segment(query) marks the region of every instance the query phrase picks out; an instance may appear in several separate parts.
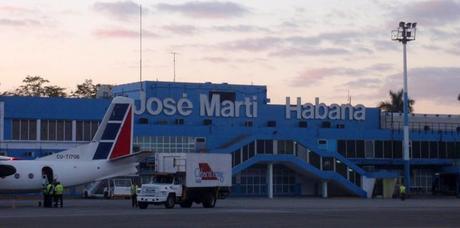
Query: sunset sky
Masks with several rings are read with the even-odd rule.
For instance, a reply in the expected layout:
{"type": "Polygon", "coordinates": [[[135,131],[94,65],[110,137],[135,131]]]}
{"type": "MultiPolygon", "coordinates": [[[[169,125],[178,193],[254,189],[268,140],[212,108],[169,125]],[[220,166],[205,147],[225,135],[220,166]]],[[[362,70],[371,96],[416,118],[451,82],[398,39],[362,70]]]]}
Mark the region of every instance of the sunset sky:
{"type": "MultiPolygon", "coordinates": [[[[173,64],[171,52],[177,52],[177,81],[267,85],[272,103],[284,103],[285,96],[302,97],[303,102],[313,102],[316,96],[326,103],[346,103],[348,91],[354,103],[374,107],[382,100],[387,99],[388,91],[402,89],[402,45],[391,40],[391,30],[396,29],[399,21],[418,22],[416,41],[408,43],[409,96],[415,100],[415,113],[443,113],[460,114],[460,102],[456,100],[460,92],[460,1],[446,0],[415,1],[357,0],[350,1],[336,0],[294,0],[272,1],[261,0],[229,1],[143,1],[143,72],[144,80],[173,81],[173,64]]],[[[104,1],[20,0],[12,1],[0,0],[0,91],[14,90],[26,75],[39,75],[58,85],[68,88],[68,92],[85,79],[93,79],[94,83],[115,84],[139,81],[139,1],[104,1]]]]}

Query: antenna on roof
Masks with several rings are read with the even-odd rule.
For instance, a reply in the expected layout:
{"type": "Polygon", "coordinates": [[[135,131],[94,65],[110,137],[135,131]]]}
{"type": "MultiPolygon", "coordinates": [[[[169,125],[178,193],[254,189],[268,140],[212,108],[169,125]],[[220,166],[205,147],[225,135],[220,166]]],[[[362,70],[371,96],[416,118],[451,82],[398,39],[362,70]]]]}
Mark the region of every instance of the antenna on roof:
{"type": "Polygon", "coordinates": [[[351,104],[351,98],[350,91],[348,88],[347,100],[348,104],[351,104]]]}
{"type": "Polygon", "coordinates": [[[140,90],[143,91],[142,80],[142,6],[140,0],[139,2],[139,7],[140,19],[139,30],[140,28],[139,39],[140,37],[139,44],[140,49],[139,53],[140,55],[139,57],[139,61],[140,67],[139,72],[140,90]]]}
{"type": "Polygon", "coordinates": [[[178,53],[173,51],[173,52],[170,53],[173,55],[173,82],[175,82],[176,78],[176,55],[180,53],[178,53]]]}

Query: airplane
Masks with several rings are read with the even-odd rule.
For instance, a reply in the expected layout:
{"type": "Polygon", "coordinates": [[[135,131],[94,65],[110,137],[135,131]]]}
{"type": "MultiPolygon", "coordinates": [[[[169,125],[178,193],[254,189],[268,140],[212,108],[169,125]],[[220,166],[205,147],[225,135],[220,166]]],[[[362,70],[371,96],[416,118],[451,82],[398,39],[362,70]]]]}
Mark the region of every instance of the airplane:
{"type": "Polygon", "coordinates": [[[40,191],[45,183],[51,183],[55,180],[59,181],[66,187],[79,185],[98,180],[106,179],[118,176],[134,175],[137,171],[136,166],[138,161],[143,157],[148,156],[149,152],[143,152],[133,153],[132,145],[133,131],[133,100],[126,97],[115,97],[110,104],[96,133],[91,142],[60,152],[32,160],[17,160],[12,157],[6,157],[4,156],[0,158],[0,192],[29,192],[40,191]]]}

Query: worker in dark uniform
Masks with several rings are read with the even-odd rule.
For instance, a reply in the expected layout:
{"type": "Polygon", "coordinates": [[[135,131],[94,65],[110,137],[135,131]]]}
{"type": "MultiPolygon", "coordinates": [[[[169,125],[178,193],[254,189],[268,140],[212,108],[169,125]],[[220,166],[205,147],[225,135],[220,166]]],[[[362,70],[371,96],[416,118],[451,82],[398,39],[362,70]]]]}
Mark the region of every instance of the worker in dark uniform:
{"type": "Polygon", "coordinates": [[[53,207],[52,206],[52,199],[54,192],[54,188],[53,184],[49,183],[48,183],[45,190],[45,198],[44,207],[49,208],[53,207]]]}
{"type": "Polygon", "coordinates": [[[406,196],[406,188],[402,183],[400,186],[400,198],[403,202],[405,200],[406,196]]]}
{"type": "Polygon", "coordinates": [[[137,195],[138,187],[134,182],[131,186],[131,193],[132,207],[134,208],[138,207],[137,199],[137,195]]]}
{"type": "Polygon", "coordinates": [[[58,203],[62,209],[63,206],[63,195],[64,189],[63,185],[59,182],[57,182],[54,189],[54,207],[58,207],[58,203]]]}

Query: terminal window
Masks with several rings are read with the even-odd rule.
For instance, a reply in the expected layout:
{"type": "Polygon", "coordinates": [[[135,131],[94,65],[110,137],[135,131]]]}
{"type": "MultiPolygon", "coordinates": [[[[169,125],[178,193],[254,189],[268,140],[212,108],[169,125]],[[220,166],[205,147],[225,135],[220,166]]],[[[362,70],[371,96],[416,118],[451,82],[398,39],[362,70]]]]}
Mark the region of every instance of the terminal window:
{"type": "Polygon", "coordinates": [[[15,140],[36,140],[37,138],[36,129],[37,125],[37,121],[36,120],[22,119],[14,119],[12,122],[12,139],[15,140]]]}
{"type": "Polygon", "coordinates": [[[71,141],[72,139],[72,121],[68,120],[41,120],[40,129],[40,138],[41,140],[50,141],[71,141]]]}

